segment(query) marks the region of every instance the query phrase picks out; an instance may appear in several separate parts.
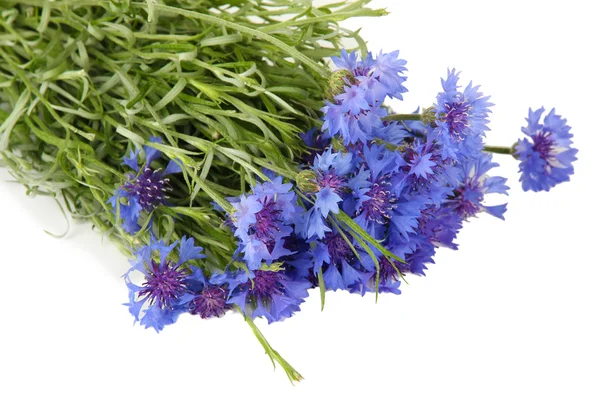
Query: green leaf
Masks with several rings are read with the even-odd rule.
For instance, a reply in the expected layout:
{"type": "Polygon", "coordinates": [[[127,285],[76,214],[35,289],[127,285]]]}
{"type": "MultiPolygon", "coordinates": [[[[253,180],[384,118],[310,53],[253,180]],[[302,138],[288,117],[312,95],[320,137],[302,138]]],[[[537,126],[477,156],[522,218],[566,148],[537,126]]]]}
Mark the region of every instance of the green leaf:
{"type": "Polygon", "coordinates": [[[318,273],[318,282],[320,291],[321,307],[321,311],[323,311],[324,310],[326,293],[326,289],[324,280],[323,276],[322,267],[320,267],[318,273]]]}

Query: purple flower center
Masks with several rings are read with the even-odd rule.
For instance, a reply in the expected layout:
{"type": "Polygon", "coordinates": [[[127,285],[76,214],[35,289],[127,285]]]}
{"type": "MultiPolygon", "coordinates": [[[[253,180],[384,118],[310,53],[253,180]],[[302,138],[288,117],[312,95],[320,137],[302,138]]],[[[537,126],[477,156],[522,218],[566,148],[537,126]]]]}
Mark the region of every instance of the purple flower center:
{"type": "Polygon", "coordinates": [[[379,258],[379,267],[380,271],[379,273],[380,283],[384,283],[391,279],[394,280],[398,280],[400,276],[398,273],[398,271],[402,273],[409,270],[409,264],[400,262],[395,260],[391,263],[388,258],[383,256],[379,258]]]}
{"type": "Polygon", "coordinates": [[[332,190],[339,195],[341,192],[341,188],[345,186],[346,183],[344,178],[337,175],[333,172],[328,172],[324,174],[319,174],[317,181],[319,187],[323,188],[328,187],[332,190]]]}
{"type": "Polygon", "coordinates": [[[169,180],[162,177],[162,170],[153,170],[149,167],[145,167],[141,174],[136,178],[131,180],[127,183],[124,186],[127,191],[135,194],[141,207],[146,211],[151,211],[157,206],[165,203],[166,201],[165,192],[172,190],[169,186],[169,180]]]}
{"type": "Polygon", "coordinates": [[[396,207],[397,198],[391,191],[391,184],[387,178],[383,177],[377,180],[366,194],[370,198],[361,204],[361,211],[365,212],[367,218],[380,224],[386,224],[391,217],[391,213],[396,207]]]}
{"type": "Polygon", "coordinates": [[[255,214],[256,219],[256,223],[249,228],[250,234],[255,234],[259,240],[265,244],[269,250],[271,252],[275,244],[275,239],[280,229],[281,219],[280,221],[281,210],[277,205],[275,201],[264,202],[262,210],[255,214]]]}
{"type": "Polygon", "coordinates": [[[364,67],[363,65],[359,65],[352,70],[353,73],[356,77],[361,76],[368,76],[372,69],[371,67],[364,67]]]}
{"type": "Polygon", "coordinates": [[[402,169],[407,173],[413,172],[409,177],[413,190],[425,190],[429,188],[432,183],[436,182],[444,175],[445,167],[449,167],[451,159],[443,160],[437,146],[432,144],[415,148],[421,151],[420,152],[412,148],[405,150],[404,158],[407,163],[402,169]]]}
{"type": "Polygon", "coordinates": [[[196,295],[190,304],[190,314],[199,314],[204,319],[223,316],[230,307],[226,302],[227,296],[227,291],[224,286],[206,285],[200,293],[196,295]]]}
{"type": "Polygon", "coordinates": [[[449,203],[459,215],[464,218],[472,217],[481,211],[481,203],[483,200],[484,196],[478,184],[474,184],[473,180],[469,179],[455,190],[455,198],[449,203]]]}
{"type": "Polygon", "coordinates": [[[450,136],[456,140],[461,141],[468,130],[469,126],[469,112],[471,108],[465,101],[458,101],[444,104],[446,112],[443,120],[447,123],[450,136]]]}
{"type": "Polygon", "coordinates": [[[546,131],[539,131],[532,137],[533,141],[533,151],[539,152],[541,158],[546,161],[553,156],[553,150],[554,144],[553,133],[546,131]]]}
{"type": "Polygon", "coordinates": [[[284,276],[282,272],[276,271],[269,271],[259,270],[254,272],[255,276],[253,280],[254,287],[249,290],[249,295],[256,297],[257,300],[271,300],[272,295],[278,294],[279,295],[283,294],[284,288],[282,283],[284,276]]]}
{"type": "Polygon", "coordinates": [[[146,297],[151,304],[157,304],[161,308],[168,308],[174,305],[178,300],[187,290],[185,283],[187,276],[182,267],[176,265],[171,261],[161,264],[152,261],[148,267],[148,271],[145,278],[146,282],[142,284],[142,289],[139,293],[139,297],[146,297]]]}
{"type": "Polygon", "coordinates": [[[339,234],[332,234],[330,231],[325,237],[325,242],[327,246],[329,254],[331,257],[333,264],[341,261],[350,261],[353,256],[353,252],[349,245],[343,237],[339,234]]]}

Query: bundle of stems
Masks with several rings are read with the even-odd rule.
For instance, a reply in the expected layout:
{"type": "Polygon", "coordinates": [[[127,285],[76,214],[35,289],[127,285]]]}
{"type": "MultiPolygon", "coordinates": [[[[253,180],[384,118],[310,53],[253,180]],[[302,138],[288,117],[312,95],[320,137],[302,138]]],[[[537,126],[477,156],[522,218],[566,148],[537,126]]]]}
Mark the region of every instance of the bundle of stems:
{"type": "MultiPolygon", "coordinates": [[[[369,0],[347,1],[315,8],[310,1],[274,0],[167,0],[163,1],[61,0],[0,1],[0,151],[3,166],[34,195],[40,194],[54,196],[73,218],[88,220],[128,255],[134,246],[146,243],[151,233],[169,243],[187,233],[203,246],[207,264],[218,270],[230,263],[236,246],[230,230],[223,226],[223,220],[212,204],[228,212],[232,207],[225,198],[242,194],[258,179],[265,179],[262,168],[293,177],[298,159],[305,149],[298,134],[318,125],[330,71],[325,59],[339,53],[341,47],[367,50],[358,33],[343,28],[337,23],[356,16],[380,16],[386,11],[365,8],[369,0]],[[171,159],[181,164],[182,174],[172,178],[169,205],[158,207],[147,219],[139,234],[130,235],[117,225],[118,216],[107,202],[126,178],[127,171],[121,164],[128,151],[145,145],[159,150],[164,158],[152,164],[157,168],[171,159]],[[162,142],[150,142],[151,137],[160,137],[162,142]]],[[[282,365],[292,380],[301,377],[271,348],[251,320],[247,319],[268,354],[282,365]]]]}

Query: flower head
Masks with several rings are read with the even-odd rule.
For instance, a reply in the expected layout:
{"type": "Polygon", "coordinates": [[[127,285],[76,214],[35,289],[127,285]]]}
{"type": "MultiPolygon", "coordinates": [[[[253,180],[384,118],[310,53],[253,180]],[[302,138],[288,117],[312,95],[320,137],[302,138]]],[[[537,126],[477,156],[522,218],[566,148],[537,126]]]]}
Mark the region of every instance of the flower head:
{"type": "Polygon", "coordinates": [[[129,292],[129,303],[125,304],[134,318],[147,328],[152,327],[158,332],[166,325],[175,322],[178,316],[187,310],[186,305],[192,298],[189,281],[193,273],[199,269],[195,267],[188,267],[183,264],[190,260],[203,258],[201,247],[194,246],[194,239],[183,236],[179,245],[179,259],[174,259],[170,256],[178,243],[177,241],[169,245],[165,244],[162,240],[151,239],[149,244],[134,251],[135,259],[130,260],[132,267],[124,276],[129,292]],[[133,271],[137,271],[144,276],[141,285],[134,284],[132,278],[133,271]]]}
{"type": "Polygon", "coordinates": [[[437,102],[434,106],[437,116],[435,132],[444,145],[444,154],[454,158],[461,154],[474,157],[478,155],[482,147],[482,137],[487,129],[489,110],[493,104],[489,102],[489,96],[485,96],[478,91],[479,87],[470,84],[461,92],[458,85],[459,74],[455,70],[449,71],[446,80],[442,79],[443,92],[439,93],[437,97],[437,102]]]}
{"type": "Polygon", "coordinates": [[[243,260],[248,264],[248,268],[254,270],[259,268],[263,262],[269,264],[273,261],[292,252],[284,247],[285,237],[291,235],[296,225],[300,225],[302,221],[300,208],[297,204],[297,196],[291,189],[292,185],[288,183],[283,183],[280,176],[269,182],[259,183],[253,188],[253,194],[247,195],[242,195],[239,199],[231,200],[235,210],[231,218],[235,230],[234,234],[239,238],[240,242],[239,250],[243,253],[243,260]]]}
{"type": "Polygon", "coordinates": [[[339,58],[334,57],[333,62],[339,67],[352,73],[348,78],[344,78],[345,85],[342,92],[336,95],[331,102],[327,101],[322,109],[324,122],[322,128],[326,137],[340,136],[344,143],[351,144],[372,140],[383,125],[381,118],[387,115],[387,112],[382,106],[384,100],[387,96],[402,99],[402,93],[408,91],[403,85],[407,78],[402,75],[406,70],[405,65],[406,61],[398,58],[398,51],[384,54],[380,53],[375,60],[370,52],[365,59],[358,60],[355,52],[348,54],[344,49],[339,58]]]}
{"type": "Polygon", "coordinates": [[[345,290],[360,281],[361,278],[359,272],[354,266],[356,259],[352,248],[348,242],[350,238],[342,236],[339,232],[329,232],[322,240],[315,243],[312,256],[313,260],[313,273],[316,277],[318,271],[322,269],[325,286],[328,290],[345,290]]]}
{"type": "Polygon", "coordinates": [[[439,205],[444,198],[449,194],[457,183],[457,172],[454,166],[454,162],[448,157],[444,157],[443,147],[436,143],[417,140],[411,145],[406,147],[402,155],[399,159],[401,168],[406,175],[405,182],[405,191],[413,195],[421,195],[427,198],[432,204],[439,205]]]}
{"type": "Polygon", "coordinates": [[[555,113],[553,108],[545,117],[543,123],[539,120],[544,112],[543,107],[535,111],[529,110],[528,126],[522,128],[523,133],[529,138],[519,140],[515,147],[515,155],[520,161],[519,167],[521,174],[520,180],[525,191],[531,190],[535,191],[548,190],[558,184],[569,180],[574,171],[573,162],[577,160],[576,155],[578,150],[571,147],[572,141],[572,135],[565,119],[555,113]]]}
{"type": "MultiPolygon", "coordinates": [[[[145,160],[141,168],[137,161],[141,154],[141,150],[132,151],[124,159],[123,164],[128,166],[136,173],[129,173],[124,184],[119,187],[108,201],[112,205],[114,214],[118,214],[123,219],[122,228],[132,235],[140,229],[139,218],[142,212],[150,212],[159,206],[165,204],[168,197],[167,192],[172,190],[166,177],[171,174],[181,172],[181,167],[172,159],[164,170],[160,168],[152,170],[151,163],[161,157],[161,153],[156,149],[145,145],[144,150],[145,160]]],[[[158,143],[162,141],[159,137],[151,137],[149,142],[158,143]]]]}
{"type": "Polygon", "coordinates": [[[494,176],[490,176],[486,173],[491,169],[499,165],[491,161],[491,154],[484,154],[478,158],[466,161],[460,166],[459,186],[454,190],[454,196],[450,197],[443,205],[450,208],[464,219],[475,216],[478,212],[486,212],[496,217],[503,219],[503,215],[506,210],[506,204],[491,206],[483,205],[483,201],[486,194],[494,193],[507,194],[508,187],[506,184],[507,179],[502,177],[494,176]]]}
{"type": "Polygon", "coordinates": [[[308,289],[313,286],[309,281],[301,278],[293,279],[287,275],[283,266],[279,265],[267,270],[260,270],[252,271],[248,277],[245,273],[240,273],[237,278],[238,285],[234,287],[228,302],[237,305],[245,313],[251,314],[252,318],[265,317],[269,323],[282,320],[291,316],[300,309],[300,305],[308,295],[308,289]]]}
{"type": "Polygon", "coordinates": [[[194,315],[198,315],[203,319],[223,316],[227,311],[231,309],[231,305],[227,303],[229,295],[229,282],[226,274],[218,274],[214,273],[211,278],[207,280],[201,270],[195,270],[188,281],[188,287],[193,295],[188,304],[189,312],[194,315]]]}

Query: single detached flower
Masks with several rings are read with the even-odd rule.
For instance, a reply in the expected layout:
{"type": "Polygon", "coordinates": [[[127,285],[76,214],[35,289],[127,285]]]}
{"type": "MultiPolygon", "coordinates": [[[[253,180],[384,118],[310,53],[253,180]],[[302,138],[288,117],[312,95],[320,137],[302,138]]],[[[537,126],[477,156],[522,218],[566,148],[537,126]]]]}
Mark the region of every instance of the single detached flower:
{"type": "Polygon", "coordinates": [[[543,107],[535,111],[529,109],[528,125],[522,128],[523,133],[529,138],[519,140],[515,147],[515,155],[520,161],[519,167],[521,174],[520,180],[525,191],[531,190],[535,191],[548,190],[558,184],[569,180],[574,171],[573,162],[577,160],[576,155],[578,150],[571,147],[572,141],[571,127],[566,124],[566,119],[556,114],[553,108],[545,117],[543,123],[539,120],[544,112],[543,107]]]}

